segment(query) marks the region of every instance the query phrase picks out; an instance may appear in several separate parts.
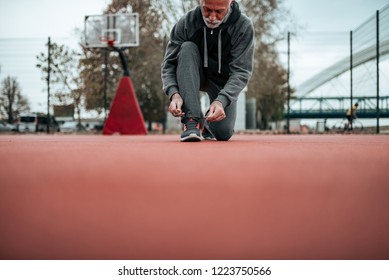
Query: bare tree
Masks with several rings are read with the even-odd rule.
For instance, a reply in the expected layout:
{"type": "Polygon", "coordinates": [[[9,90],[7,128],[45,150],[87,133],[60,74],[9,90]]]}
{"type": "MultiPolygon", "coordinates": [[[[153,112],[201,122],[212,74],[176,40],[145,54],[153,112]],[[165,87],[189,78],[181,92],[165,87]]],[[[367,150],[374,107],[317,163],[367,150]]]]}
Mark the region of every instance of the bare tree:
{"type": "Polygon", "coordinates": [[[14,123],[20,113],[27,112],[30,108],[27,100],[21,93],[21,89],[19,84],[16,78],[8,76],[2,81],[1,87],[0,98],[0,110],[7,116],[7,120],[10,124],[14,123]]]}
{"type": "MultiPolygon", "coordinates": [[[[61,105],[66,105],[73,102],[77,112],[79,123],[80,121],[80,115],[82,100],[82,92],[78,69],[78,65],[80,54],[64,45],[60,45],[56,43],[52,43],[50,47],[50,85],[53,92],[54,102],[61,105]]],[[[47,81],[49,67],[48,62],[48,55],[45,53],[41,53],[36,57],[38,61],[36,67],[42,70],[42,80],[47,81]]]]}

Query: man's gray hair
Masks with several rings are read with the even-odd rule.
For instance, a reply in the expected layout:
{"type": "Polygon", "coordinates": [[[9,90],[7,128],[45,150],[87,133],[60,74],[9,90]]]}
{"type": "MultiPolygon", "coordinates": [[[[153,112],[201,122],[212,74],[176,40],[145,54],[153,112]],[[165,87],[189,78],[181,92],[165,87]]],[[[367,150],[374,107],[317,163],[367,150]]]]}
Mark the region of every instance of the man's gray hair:
{"type": "MultiPolygon", "coordinates": [[[[233,0],[229,0],[229,5],[230,7],[233,0]]],[[[204,0],[199,0],[200,5],[203,1],[204,3],[204,0]]]]}

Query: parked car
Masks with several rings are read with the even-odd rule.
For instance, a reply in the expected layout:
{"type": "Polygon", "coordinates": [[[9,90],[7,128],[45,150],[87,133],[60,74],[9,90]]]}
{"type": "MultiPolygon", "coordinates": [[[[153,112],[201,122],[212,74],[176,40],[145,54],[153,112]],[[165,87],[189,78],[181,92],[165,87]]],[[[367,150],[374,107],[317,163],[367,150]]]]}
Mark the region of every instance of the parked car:
{"type": "Polygon", "coordinates": [[[0,133],[2,133],[11,132],[16,130],[15,126],[12,125],[2,120],[0,120],[0,133]]]}
{"type": "MultiPolygon", "coordinates": [[[[29,115],[24,115],[20,116],[19,121],[17,127],[17,131],[22,132],[46,132],[47,130],[47,115],[39,114],[27,114],[29,115]]],[[[54,116],[50,116],[49,131],[50,132],[59,132],[60,130],[59,124],[57,122],[54,116]]]]}
{"type": "Polygon", "coordinates": [[[69,133],[76,132],[84,131],[87,129],[82,125],[80,124],[76,121],[67,121],[62,124],[60,128],[61,132],[65,133],[69,133]]]}

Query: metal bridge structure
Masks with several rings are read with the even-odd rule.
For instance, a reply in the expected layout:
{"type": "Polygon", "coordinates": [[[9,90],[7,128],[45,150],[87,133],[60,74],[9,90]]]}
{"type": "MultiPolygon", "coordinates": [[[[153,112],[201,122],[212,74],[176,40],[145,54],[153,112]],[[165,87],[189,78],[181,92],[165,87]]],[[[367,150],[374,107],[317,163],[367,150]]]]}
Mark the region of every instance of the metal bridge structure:
{"type": "MultiPolygon", "coordinates": [[[[316,89],[326,83],[348,71],[350,71],[350,57],[346,57],[329,67],[323,70],[306,81],[300,85],[297,89],[297,94],[300,98],[308,95],[316,89]]],[[[365,63],[376,59],[377,55],[376,46],[372,45],[353,54],[353,67],[357,67],[365,63]]],[[[387,39],[380,43],[380,56],[383,57],[389,54],[389,39],[387,39]]]]}
{"type": "MultiPolygon", "coordinates": [[[[350,97],[337,96],[339,97],[302,97],[293,99],[294,107],[290,110],[289,114],[284,114],[291,119],[318,119],[322,118],[326,119],[337,118],[346,118],[346,113],[351,104],[350,97]]],[[[376,101],[376,96],[363,96],[361,97],[355,97],[353,100],[354,103],[358,102],[359,106],[358,107],[357,114],[358,118],[377,118],[376,101]]],[[[379,112],[379,117],[384,118],[389,118],[389,96],[383,96],[379,98],[380,109],[379,112]]]]}
{"type": "Polygon", "coordinates": [[[285,109],[285,118],[290,119],[313,119],[344,118],[348,109],[353,104],[358,102],[359,106],[357,112],[358,118],[389,118],[389,94],[380,87],[380,62],[389,58],[389,5],[386,6],[357,28],[350,32],[350,55],[343,58],[332,65],[324,69],[301,84],[296,87],[294,95],[290,97],[288,104],[285,109]],[[375,71],[371,78],[374,82],[369,87],[368,92],[363,93],[353,94],[353,88],[356,89],[355,83],[353,87],[353,71],[358,71],[358,67],[370,64],[376,64],[375,71]],[[316,96],[315,91],[325,85],[329,85],[346,72],[350,73],[350,84],[349,93],[334,96],[332,92],[325,93],[321,92],[320,96],[316,96]],[[373,96],[366,96],[372,92],[373,96]]]}

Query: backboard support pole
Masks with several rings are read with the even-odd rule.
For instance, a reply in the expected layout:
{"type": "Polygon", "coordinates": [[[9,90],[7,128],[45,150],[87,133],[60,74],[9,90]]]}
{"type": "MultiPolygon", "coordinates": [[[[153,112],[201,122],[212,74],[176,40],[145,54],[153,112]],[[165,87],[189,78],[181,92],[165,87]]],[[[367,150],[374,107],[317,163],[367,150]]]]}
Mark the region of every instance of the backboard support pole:
{"type": "Polygon", "coordinates": [[[113,45],[113,41],[111,42],[109,42],[109,47],[115,51],[117,51],[119,53],[119,57],[122,65],[123,72],[123,76],[128,77],[130,76],[130,72],[128,66],[127,60],[125,55],[124,52],[124,48],[118,48],[113,45]]]}
{"type": "Polygon", "coordinates": [[[103,94],[104,94],[103,98],[104,106],[104,122],[106,121],[107,117],[108,106],[107,101],[107,92],[108,74],[108,55],[109,51],[108,48],[104,48],[104,86],[103,94]]]}
{"type": "Polygon", "coordinates": [[[139,46],[139,15],[136,13],[120,13],[114,14],[90,16],[86,16],[84,29],[85,41],[84,46],[87,48],[103,48],[105,56],[104,59],[105,67],[104,76],[105,74],[104,85],[104,104],[105,118],[103,132],[104,135],[121,134],[147,134],[143,115],[136,97],[135,91],[130,77],[130,73],[125,52],[126,48],[139,46]],[[113,100],[108,111],[107,93],[109,72],[108,67],[109,51],[114,51],[118,52],[122,67],[123,73],[113,100]]]}

